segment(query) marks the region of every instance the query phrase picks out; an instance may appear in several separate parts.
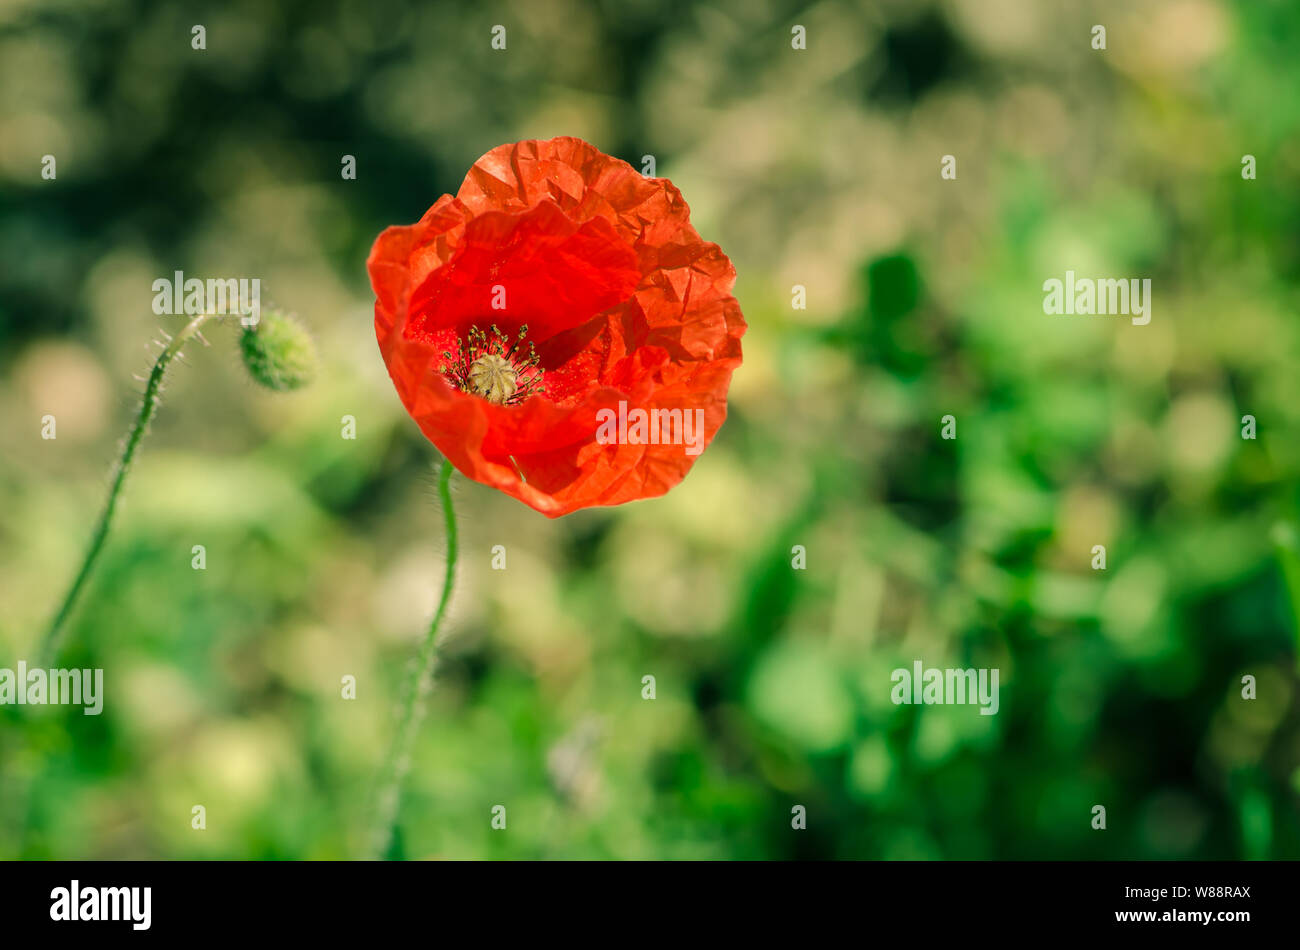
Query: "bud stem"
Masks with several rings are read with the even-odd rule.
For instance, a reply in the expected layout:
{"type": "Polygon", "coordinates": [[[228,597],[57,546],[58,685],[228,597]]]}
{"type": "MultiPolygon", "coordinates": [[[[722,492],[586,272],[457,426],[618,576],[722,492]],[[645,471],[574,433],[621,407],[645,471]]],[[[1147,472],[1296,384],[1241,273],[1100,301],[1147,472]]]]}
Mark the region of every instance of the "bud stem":
{"type": "Polygon", "coordinates": [[[87,549],[80,569],[43,637],[38,652],[38,666],[45,667],[55,658],[62,629],[101,552],[114,517],[119,499],[137,449],[159,405],[162,383],[167,367],[186,343],[212,315],[200,313],[172,338],[157,358],[148,379],[140,408],[126,439],[115,469],[110,492],[87,549]]]}

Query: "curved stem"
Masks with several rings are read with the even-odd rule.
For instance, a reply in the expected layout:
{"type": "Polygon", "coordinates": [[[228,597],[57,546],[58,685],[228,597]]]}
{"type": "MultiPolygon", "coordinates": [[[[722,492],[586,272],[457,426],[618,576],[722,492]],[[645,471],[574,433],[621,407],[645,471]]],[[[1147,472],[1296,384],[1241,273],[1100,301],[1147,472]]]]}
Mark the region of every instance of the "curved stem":
{"type": "Polygon", "coordinates": [[[39,667],[48,666],[56,654],[62,629],[91,573],[101,551],[113,520],[119,499],[137,449],[158,407],[163,379],[168,366],[186,343],[212,314],[202,314],[195,317],[172,339],[159,355],[149,376],[139,411],[125,441],[121,455],[117,462],[109,494],[79,570],[41,641],[37,654],[39,667]]]}
{"type": "Polygon", "coordinates": [[[438,632],[447,611],[453,590],[458,549],[457,526],[450,491],[450,480],[453,468],[449,460],[443,459],[439,478],[439,495],[444,515],[447,544],[446,564],[442,594],[435,614],[418,652],[401,697],[398,729],[384,767],[379,788],[377,815],[371,843],[371,856],[381,860],[389,851],[393,843],[399,814],[402,782],[409,768],[412,749],[424,712],[425,701],[432,690],[438,661],[438,632]]]}

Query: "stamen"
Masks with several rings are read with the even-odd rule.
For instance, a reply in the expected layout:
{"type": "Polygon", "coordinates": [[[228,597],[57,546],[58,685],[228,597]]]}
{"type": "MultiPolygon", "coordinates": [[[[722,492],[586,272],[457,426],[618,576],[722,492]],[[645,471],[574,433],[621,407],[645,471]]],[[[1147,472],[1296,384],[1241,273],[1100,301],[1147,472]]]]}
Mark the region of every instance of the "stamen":
{"type": "Polygon", "coordinates": [[[463,391],[477,395],[496,405],[512,406],[545,391],[541,370],[537,367],[540,359],[530,341],[525,356],[521,351],[528,328],[523,325],[512,343],[494,323],[489,334],[475,326],[470,328],[466,340],[461,341],[456,355],[447,350],[442,353],[447,362],[442,371],[451,383],[463,391]]]}

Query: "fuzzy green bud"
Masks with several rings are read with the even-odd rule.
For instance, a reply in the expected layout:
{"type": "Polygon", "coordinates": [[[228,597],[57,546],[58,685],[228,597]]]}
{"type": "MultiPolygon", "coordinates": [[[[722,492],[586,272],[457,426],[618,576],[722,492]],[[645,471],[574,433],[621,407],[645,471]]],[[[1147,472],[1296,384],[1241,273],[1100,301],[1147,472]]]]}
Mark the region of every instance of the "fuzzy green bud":
{"type": "Polygon", "coordinates": [[[293,317],[277,309],[264,308],[256,325],[244,327],[241,335],[240,346],[243,361],[253,379],[262,385],[277,391],[287,391],[297,389],[311,382],[316,372],[316,356],[315,347],[309,334],[293,317]]]}

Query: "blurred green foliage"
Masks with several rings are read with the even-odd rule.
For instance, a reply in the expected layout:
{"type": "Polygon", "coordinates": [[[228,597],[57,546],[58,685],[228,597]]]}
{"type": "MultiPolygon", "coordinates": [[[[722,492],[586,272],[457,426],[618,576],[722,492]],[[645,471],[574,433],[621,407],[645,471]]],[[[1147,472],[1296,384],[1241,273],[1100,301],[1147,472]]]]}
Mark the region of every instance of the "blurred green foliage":
{"type": "Polygon", "coordinates": [[[1300,709],[1296,657],[1300,580],[1300,320],[1299,7],[1284,0],[838,2],[573,0],[457,5],[375,0],[200,4],[7,0],[0,20],[0,667],[27,656],[76,565],[149,358],[140,348],[176,319],[151,314],[151,281],[172,273],[253,275],[314,332],[324,369],[308,389],[267,394],[241,376],[233,329],[219,328],[176,369],[104,558],[71,627],[62,665],[105,668],[105,714],[0,706],[0,856],[334,858],[357,854],[401,676],[431,611],[441,568],[432,451],[399,407],[374,343],[364,256],[384,225],[412,222],[489,147],[521,138],[576,134],[637,165],[646,154],[684,191],[698,229],[732,256],[749,328],[726,427],[683,484],[662,499],[549,521],[504,496],[457,478],[464,553],[448,651],[408,781],[400,853],[411,858],[1300,858],[1300,709]],[[1065,273],[1153,279],[1152,322],[1043,315],[1041,283],[1065,273]],[[889,671],[914,662],[1001,669],[1001,708],[894,706],[889,671]],[[791,25],[807,26],[808,51],[790,49],[791,25]],[[1108,50],[1090,48],[1092,24],[1108,26],[1108,50]],[[488,45],[496,23],[508,26],[507,51],[488,45]],[[495,804],[508,806],[508,830],[490,829],[495,804]],[[58,439],[40,439],[43,414],[58,418],[58,439]],[[1093,804],[1107,807],[1107,831],[1090,828],[1093,804]],[[943,154],[958,160],[955,182],[938,176],[943,154]],[[1257,157],[1258,180],[1241,179],[1242,155],[1257,157]],[[191,49],[192,24],[206,25],[207,50],[191,49]],[[40,179],[43,155],[57,156],[57,180],[40,179]],[[357,157],[356,181],[340,178],[342,155],[357,157]],[[1258,419],[1258,439],[1240,438],[1243,414],[1258,419]],[[190,829],[193,805],[207,807],[207,830],[190,829]],[[495,544],[506,545],[507,570],[490,569],[495,544]],[[1107,546],[1107,569],[1090,569],[1095,544],[1107,546]],[[793,806],[807,808],[807,830],[791,830],[793,806]],[[356,417],[357,439],[340,438],[342,416],[356,417]],[[807,310],[791,308],[793,285],[807,288],[807,310]]]}

